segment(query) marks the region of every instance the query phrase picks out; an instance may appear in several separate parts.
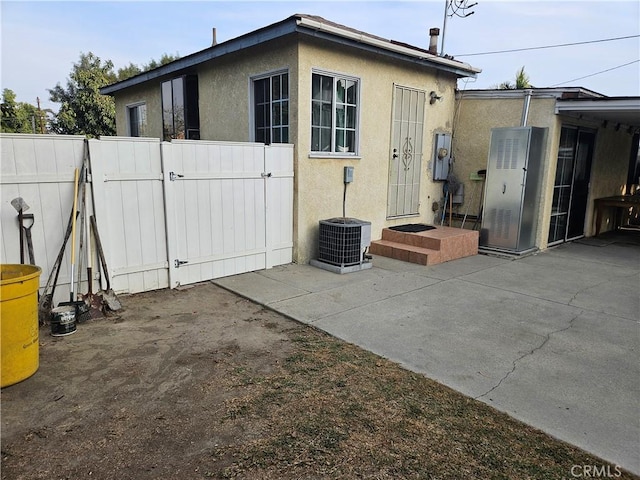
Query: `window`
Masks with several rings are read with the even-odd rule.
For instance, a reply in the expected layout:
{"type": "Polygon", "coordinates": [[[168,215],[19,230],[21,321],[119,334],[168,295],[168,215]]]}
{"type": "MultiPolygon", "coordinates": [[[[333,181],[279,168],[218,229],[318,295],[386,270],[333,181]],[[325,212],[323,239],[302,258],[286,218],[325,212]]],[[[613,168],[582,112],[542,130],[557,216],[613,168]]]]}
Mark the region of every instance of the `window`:
{"type": "Polygon", "coordinates": [[[127,107],[127,115],[129,130],[129,136],[134,137],[144,137],[146,134],[146,126],[147,122],[146,113],[146,104],[142,103],[142,104],[133,105],[127,107]]]}
{"type": "Polygon", "coordinates": [[[289,139],[289,88],[288,73],[281,73],[254,80],[253,84],[254,116],[255,121],[254,138],[256,142],[262,142],[266,144],[275,143],[287,143],[289,139]]]}
{"type": "Polygon", "coordinates": [[[161,86],[163,121],[163,140],[168,141],[172,139],[200,139],[198,99],[198,83],[197,76],[193,75],[187,75],[163,82],[161,86]]]}
{"type": "Polygon", "coordinates": [[[358,95],[358,80],[353,78],[314,73],[312,77],[312,110],[311,133],[311,152],[334,153],[357,153],[358,95]]]}

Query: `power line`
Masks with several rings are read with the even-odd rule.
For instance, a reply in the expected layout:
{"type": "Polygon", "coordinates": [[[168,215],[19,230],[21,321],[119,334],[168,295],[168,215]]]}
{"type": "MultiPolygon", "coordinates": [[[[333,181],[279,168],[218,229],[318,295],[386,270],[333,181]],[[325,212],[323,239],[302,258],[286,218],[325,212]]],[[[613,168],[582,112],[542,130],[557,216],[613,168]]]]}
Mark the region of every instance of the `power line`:
{"type": "Polygon", "coordinates": [[[638,59],[615,67],[614,67],[601,71],[592,74],[577,78],[567,81],[551,85],[551,87],[555,87],[561,85],[562,85],[587,78],[607,72],[620,68],[636,63],[640,62],[640,59],[638,59]]]}
{"type": "Polygon", "coordinates": [[[517,52],[533,50],[545,49],[562,47],[580,45],[613,41],[640,37],[640,35],[630,35],[628,36],[620,37],[596,40],[579,42],[562,44],[542,46],[507,50],[495,51],[480,53],[458,54],[453,56],[456,57],[475,56],[496,54],[517,52]]]}

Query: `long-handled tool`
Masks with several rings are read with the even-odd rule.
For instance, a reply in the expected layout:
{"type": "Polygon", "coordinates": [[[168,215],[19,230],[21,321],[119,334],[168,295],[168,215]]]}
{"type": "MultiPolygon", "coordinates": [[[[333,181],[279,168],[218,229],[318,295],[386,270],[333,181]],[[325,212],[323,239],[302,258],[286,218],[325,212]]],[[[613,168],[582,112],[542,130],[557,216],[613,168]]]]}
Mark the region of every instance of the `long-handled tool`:
{"type": "MultiPolygon", "coordinates": [[[[74,199],[62,244],[55,262],[51,268],[49,276],[41,297],[39,301],[39,320],[41,325],[44,325],[50,321],[55,291],[57,284],[63,258],[69,238],[72,234],[74,221],[77,217],[76,204],[74,199]]],[[[84,173],[85,166],[84,165],[79,175],[84,173]]]]}
{"type": "Polygon", "coordinates": [[[15,208],[18,213],[19,232],[20,252],[20,263],[24,264],[25,260],[24,251],[24,212],[30,208],[28,204],[24,201],[22,197],[18,197],[11,200],[11,205],[15,208]]]}
{"type": "Polygon", "coordinates": [[[469,200],[461,226],[461,228],[464,228],[465,223],[471,207],[475,198],[478,187],[478,182],[484,180],[479,174],[475,173],[471,173],[469,179],[474,183],[474,187],[472,191],[471,197],[469,200]]]}
{"type": "Polygon", "coordinates": [[[70,289],[70,297],[69,301],[72,302],[75,300],[75,265],[76,243],[76,217],[75,212],[77,212],[77,202],[79,182],[79,171],[76,167],[75,171],[74,182],[73,213],[74,212],[72,224],[72,230],[71,237],[72,245],[71,252],[70,289]]]}
{"type": "Polygon", "coordinates": [[[82,284],[83,262],[85,259],[86,239],[88,222],[87,215],[86,193],[87,191],[86,162],[83,162],[83,166],[82,171],[84,174],[80,176],[79,197],[79,214],[80,228],[78,254],[77,283],[77,295],[75,296],[76,316],[77,323],[81,323],[90,319],[91,315],[87,298],[80,293],[82,284]]]}
{"type": "Polygon", "coordinates": [[[78,207],[79,172],[78,168],[75,169],[74,184],[74,191],[73,210],[72,231],[71,235],[72,239],[70,281],[70,297],[68,302],[61,302],[58,306],[71,306],[75,307],[75,321],[81,321],[87,319],[88,309],[84,300],[76,301],[75,280],[75,268],[76,246],[76,214],[78,207]]]}
{"type": "Polygon", "coordinates": [[[83,226],[86,242],[87,278],[88,288],[84,299],[88,307],[89,317],[95,319],[104,316],[103,304],[101,296],[94,295],[93,290],[93,265],[92,236],[92,231],[89,218],[93,218],[89,210],[90,206],[93,206],[93,195],[91,195],[91,203],[89,200],[91,189],[89,183],[89,146],[87,141],[85,141],[84,159],[83,166],[85,170],[84,188],[83,189],[84,196],[83,201],[84,205],[83,226]]]}
{"type": "Polygon", "coordinates": [[[72,231],[73,218],[76,216],[76,212],[72,209],[63,241],[55,262],[51,269],[48,279],[39,302],[39,321],[42,326],[49,322],[53,305],[53,300],[62,262],[68,241],[72,231]]]}
{"type": "Polygon", "coordinates": [[[27,243],[27,248],[29,259],[29,263],[32,265],[36,265],[34,251],[33,242],[31,233],[31,229],[35,222],[33,214],[23,214],[23,226],[22,226],[27,243]]]}
{"type": "Polygon", "coordinates": [[[440,225],[444,225],[444,221],[446,216],[447,207],[449,196],[449,186],[447,182],[446,181],[443,185],[443,190],[445,194],[445,195],[442,208],[442,213],[440,223],[440,225]]]}
{"type": "Polygon", "coordinates": [[[486,169],[481,169],[476,173],[481,177],[483,182],[481,186],[480,197],[480,208],[477,216],[473,226],[474,231],[479,223],[481,226],[483,212],[483,208],[484,192],[486,185],[486,169]]]}
{"type": "MultiPolygon", "coordinates": [[[[114,291],[111,289],[110,278],[105,255],[102,245],[95,216],[96,209],[95,202],[95,197],[93,194],[93,184],[91,184],[91,204],[93,214],[89,216],[91,233],[92,232],[99,261],[97,264],[98,270],[102,266],[102,271],[99,277],[99,291],[93,296],[92,307],[96,304],[95,300],[98,300],[104,314],[106,309],[116,311],[122,308],[122,306],[114,291]],[[102,286],[102,275],[103,273],[106,281],[106,291],[102,286]]],[[[91,156],[91,152],[88,139],[85,139],[85,166],[90,173],[92,167],[91,156]]]]}
{"type": "Polygon", "coordinates": [[[102,297],[103,303],[109,310],[116,311],[121,308],[121,304],[115,293],[111,288],[109,275],[106,260],[96,222],[95,217],[91,215],[90,220],[94,235],[96,246],[104,275],[106,280],[106,291],[101,289],[96,295],[102,297]]]}

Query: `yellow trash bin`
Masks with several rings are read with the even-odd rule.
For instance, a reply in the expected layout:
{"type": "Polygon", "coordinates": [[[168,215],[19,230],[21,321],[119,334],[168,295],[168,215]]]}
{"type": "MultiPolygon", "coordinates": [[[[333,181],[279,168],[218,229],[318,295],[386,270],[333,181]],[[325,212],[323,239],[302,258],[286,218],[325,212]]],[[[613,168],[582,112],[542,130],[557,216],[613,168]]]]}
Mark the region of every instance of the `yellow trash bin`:
{"type": "Polygon", "coordinates": [[[0,340],[1,355],[0,376],[0,387],[8,386],[19,382],[33,375],[39,367],[39,343],[38,300],[37,295],[41,271],[39,267],[31,265],[15,264],[2,264],[0,272],[0,340]]]}

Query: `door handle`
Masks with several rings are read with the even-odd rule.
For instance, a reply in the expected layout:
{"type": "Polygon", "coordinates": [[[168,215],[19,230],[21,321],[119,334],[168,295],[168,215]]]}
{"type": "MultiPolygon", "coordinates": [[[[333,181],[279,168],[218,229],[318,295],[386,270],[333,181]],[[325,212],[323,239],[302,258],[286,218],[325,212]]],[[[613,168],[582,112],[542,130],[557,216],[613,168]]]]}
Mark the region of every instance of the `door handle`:
{"type": "Polygon", "coordinates": [[[506,182],[503,182],[502,194],[505,194],[506,190],[507,187],[506,182]]]}
{"type": "Polygon", "coordinates": [[[393,151],[392,159],[393,157],[393,159],[398,158],[397,149],[394,148],[393,151]]]}

